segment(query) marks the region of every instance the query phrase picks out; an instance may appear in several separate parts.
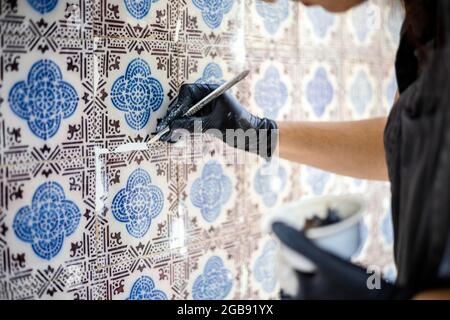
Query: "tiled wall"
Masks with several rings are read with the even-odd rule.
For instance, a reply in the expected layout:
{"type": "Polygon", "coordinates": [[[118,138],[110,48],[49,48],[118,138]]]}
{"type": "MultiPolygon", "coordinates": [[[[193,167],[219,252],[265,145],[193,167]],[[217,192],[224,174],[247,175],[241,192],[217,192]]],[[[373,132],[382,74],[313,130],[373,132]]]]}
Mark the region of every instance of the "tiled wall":
{"type": "Polygon", "coordinates": [[[220,83],[247,67],[252,74],[233,91],[241,102],[254,113],[277,119],[344,120],[384,115],[388,112],[396,88],[392,62],[398,37],[399,19],[383,0],[372,1],[344,15],[335,16],[316,8],[307,9],[294,2],[282,0],[270,5],[257,0],[50,0],[0,0],[0,299],[193,299],[278,298],[273,263],[276,243],[259,228],[263,216],[282,204],[302,197],[331,193],[364,193],[369,200],[369,212],[362,229],[367,240],[361,249],[360,262],[381,264],[389,276],[396,276],[391,261],[392,234],[389,217],[388,185],[345,178],[284,161],[274,176],[260,175],[264,164],[254,156],[247,163],[233,165],[224,160],[220,143],[210,140],[192,157],[196,160],[188,163],[175,156],[179,149],[159,143],[146,145],[181,84],[187,82],[220,83]]]}

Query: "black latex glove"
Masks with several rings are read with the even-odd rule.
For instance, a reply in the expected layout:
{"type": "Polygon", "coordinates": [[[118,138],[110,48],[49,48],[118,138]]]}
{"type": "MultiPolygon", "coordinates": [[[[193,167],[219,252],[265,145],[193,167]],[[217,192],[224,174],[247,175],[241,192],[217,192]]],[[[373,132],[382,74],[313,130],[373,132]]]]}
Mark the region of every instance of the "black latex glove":
{"type": "Polygon", "coordinates": [[[412,291],[400,288],[381,279],[380,282],[380,289],[374,289],[370,290],[367,286],[367,280],[373,273],[368,273],[364,269],[320,248],[307,238],[303,231],[299,231],[281,222],[275,222],[272,226],[273,231],[282,243],[291,249],[297,252],[309,260],[316,266],[316,270],[312,273],[307,273],[296,270],[299,283],[299,289],[296,296],[282,296],[286,299],[372,299],[380,300],[383,299],[408,299],[412,297],[412,291]]]}
{"type": "MultiPolygon", "coordinates": [[[[181,137],[175,133],[177,129],[184,129],[191,133],[194,133],[194,124],[201,123],[201,132],[211,129],[217,129],[221,139],[233,147],[259,154],[265,158],[270,158],[276,146],[276,135],[271,139],[271,132],[277,133],[277,126],[275,121],[264,118],[262,119],[251,114],[243,107],[240,104],[234,96],[227,92],[223,94],[192,116],[188,117],[182,117],[190,108],[218,87],[218,85],[206,84],[185,84],[181,86],[177,99],[169,107],[169,112],[162,120],[156,130],[158,132],[168,125],[171,131],[162,136],[160,140],[168,142],[175,142],[181,137]],[[256,139],[251,140],[249,139],[231,139],[234,135],[234,131],[227,131],[227,129],[240,130],[246,131],[250,129],[254,129],[254,135],[256,139]]],[[[196,132],[200,129],[197,125],[196,132]]]]}

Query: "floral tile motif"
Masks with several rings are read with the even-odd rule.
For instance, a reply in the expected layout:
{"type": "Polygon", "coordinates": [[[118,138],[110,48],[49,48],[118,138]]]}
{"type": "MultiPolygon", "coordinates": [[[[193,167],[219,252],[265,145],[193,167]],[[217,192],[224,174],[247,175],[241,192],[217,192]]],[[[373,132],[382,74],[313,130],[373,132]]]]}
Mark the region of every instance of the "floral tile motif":
{"type": "Polygon", "coordinates": [[[267,240],[264,244],[263,248],[261,253],[256,260],[253,267],[253,272],[254,278],[258,284],[260,284],[265,293],[269,294],[274,292],[276,288],[277,284],[276,271],[277,251],[278,247],[277,243],[273,240],[267,240]]]}
{"type": "Polygon", "coordinates": [[[301,102],[304,107],[304,116],[310,119],[319,119],[324,120],[339,119],[340,115],[340,100],[338,96],[339,89],[338,85],[341,77],[341,67],[331,60],[325,59],[324,60],[311,63],[303,63],[301,67],[303,76],[302,87],[302,100],[301,102]]]}
{"type": "Polygon", "coordinates": [[[300,31],[300,42],[302,46],[314,44],[314,48],[325,46],[328,48],[338,49],[341,45],[342,17],[329,13],[320,7],[299,7],[300,31]]]}
{"type": "Polygon", "coordinates": [[[281,44],[295,46],[297,46],[299,39],[298,34],[299,30],[298,25],[298,16],[299,6],[287,0],[282,0],[271,3],[258,0],[250,0],[246,2],[246,8],[245,12],[246,22],[245,31],[246,43],[249,47],[267,45],[273,46],[281,44]]]}
{"type": "Polygon", "coordinates": [[[196,43],[205,46],[243,46],[243,32],[244,0],[219,0],[215,1],[201,0],[186,0],[180,8],[182,18],[179,31],[179,40],[186,43],[196,43]]]}
{"type": "Polygon", "coordinates": [[[377,70],[376,66],[371,64],[351,61],[345,61],[343,66],[344,82],[346,90],[346,97],[341,116],[344,119],[356,119],[374,117],[379,116],[381,110],[380,106],[379,89],[378,84],[379,70],[377,70]]]}
{"type": "Polygon", "coordinates": [[[80,210],[74,202],[66,198],[63,188],[58,182],[52,181],[41,184],[34,193],[31,205],[20,208],[14,218],[12,227],[16,236],[21,240],[30,244],[35,254],[44,259],[50,260],[59,253],[63,245],[65,238],[73,234],[79,225],[81,216],[80,210]]]}
{"type": "Polygon", "coordinates": [[[61,124],[62,120],[71,116],[77,107],[79,99],[78,95],[72,85],[62,79],[61,71],[57,64],[50,60],[42,59],[33,64],[28,74],[27,81],[16,82],[9,92],[8,101],[12,111],[20,118],[26,121],[29,128],[35,136],[43,140],[48,140],[56,134],[61,124]]]}
{"type": "Polygon", "coordinates": [[[219,216],[221,209],[230,199],[232,190],[232,184],[230,178],[224,174],[220,163],[214,160],[210,160],[203,166],[201,176],[194,181],[191,187],[191,201],[194,206],[200,209],[203,219],[211,224],[219,216]]]}
{"type": "Polygon", "coordinates": [[[163,291],[156,289],[154,280],[147,276],[142,276],[136,280],[133,285],[130,291],[129,300],[167,300],[167,295],[163,291]]]}
{"type": "Polygon", "coordinates": [[[0,138],[3,142],[0,147],[1,159],[3,165],[18,163],[41,161],[57,161],[71,157],[75,155],[85,157],[93,155],[93,137],[95,113],[92,108],[93,100],[93,44],[92,40],[69,41],[65,39],[56,39],[51,52],[42,51],[32,45],[32,39],[24,39],[4,37],[2,58],[7,61],[1,74],[0,101],[3,111],[0,116],[0,125],[3,129],[0,138]]]}
{"type": "Polygon", "coordinates": [[[233,285],[232,273],[224,264],[220,256],[210,256],[204,266],[203,273],[198,276],[193,283],[192,292],[192,296],[194,300],[224,300],[230,292],[233,285]]]}
{"type": "Polygon", "coordinates": [[[97,254],[95,220],[95,175],[85,167],[86,162],[74,159],[70,165],[66,161],[47,163],[34,163],[9,166],[2,179],[0,191],[4,196],[0,202],[2,215],[0,217],[0,245],[2,278],[7,280],[11,299],[30,299],[75,298],[71,293],[83,280],[94,267],[97,254]]]}
{"type": "Polygon", "coordinates": [[[102,39],[96,41],[95,55],[97,63],[95,67],[96,73],[95,91],[98,93],[95,100],[95,106],[97,110],[97,135],[96,140],[104,142],[103,146],[112,150],[116,147],[129,142],[147,142],[154,133],[158,121],[165,113],[170,102],[175,96],[178,89],[178,64],[179,60],[177,45],[167,42],[115,39],[102,39]]]}
{"type": "Polygon", "coordinates": [[[248,107],[251,111],[259,116],[277,120],[295,119],[299,110],[298,91],[294,89],[295,84],[298,79],[298,65],[287,62],[268,59],[262,57],[256,56],[247,61],[247,68],[252,70],[245,82],[244,87],[241,88],[242,95],[241,97],[243,105],[248,107]]]}
{"type": "MultiPolygon", "coordinates": [[[[173,250],[175,245],[182,246],[184,242],[176,243],[176,236],[171,234],[175,231],[173,227],[175,217],[182,215],[176,199],[177,178],[177,168],[168,159],[161,158],[146,148],[140,150],[131,144],[128,151],[105,154],[104,164],[99,170],[97,180],[100,185],[98,190],[100,194],[96,204],[98,236],[98,244],[101,248],[98,258],[98,265],[104,267],[159,254],[165,250],[173,250]]],[[[165,148],[160,148],[162,152],[166,151],[165,148]]],[[[166,152],[163,157],[168,157],[166,152]]]]}
{"type": "Polygon", "coordinates": [[[319,196],[326,194],[332,193],[336,193],[340,191],[340,187],[341,185],[339,179],[336,179],[336,176],[330,173],[313,167],[303,166],[302,171],[300,178],[302,183],[304,195],[319,196]]]}

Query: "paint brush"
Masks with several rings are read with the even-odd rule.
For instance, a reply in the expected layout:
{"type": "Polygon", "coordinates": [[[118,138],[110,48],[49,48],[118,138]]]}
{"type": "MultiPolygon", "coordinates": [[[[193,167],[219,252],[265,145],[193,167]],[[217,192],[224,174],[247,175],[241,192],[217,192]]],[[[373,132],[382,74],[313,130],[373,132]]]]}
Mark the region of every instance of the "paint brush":
{"type": "MultiPolygon", "coordinates": [[[[212,101],[218,97],[245,78],[249,74],[249,70],[245,70],[234,77],[220,86],[205,97],[193,106],[187,111],[183,115],[183,117],[187,117],[193,115],[207,105],[212,101]]],[[[165,134],[170,131],[169,126],[166,126],[153,137],[152,137],[148,143],[152,143],[156,142],[165,134]]]]}

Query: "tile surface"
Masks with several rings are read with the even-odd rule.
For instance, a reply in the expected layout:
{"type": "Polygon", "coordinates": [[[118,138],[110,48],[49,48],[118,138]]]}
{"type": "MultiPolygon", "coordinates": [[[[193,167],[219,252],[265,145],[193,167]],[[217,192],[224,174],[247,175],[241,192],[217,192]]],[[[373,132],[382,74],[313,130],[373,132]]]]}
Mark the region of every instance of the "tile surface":
{"type": "Polygon", "coordinates": [[[257,115],[279,120],[332,121],[358,119],[384,115],[389,112],[396,90],[393,64],[401,17],[398,9],[380,0],[372,0],[346,14],[332,15],[319,8],[307,8],[293,1],[283,0],[270,4],[257,0],[92,0],[12,1],[2,0],[0,9],[0,299],[278,299],[275,258],[278,244],[262,227],[267,215],[289,202],[320,195],[357,193],[366,195],[367,209],[361,228],[362,245],[353,259],[360,264],[378,264],[387,278],[394,280],[396,273],[392,260],[392,234],[388,185],[338,176],[313,168],[281,160],[275,171],[267,171],[267,164],[256,156],[228,148],[211,136],[198,137],[172,145],[147,144],[183,83],[222,83],[245,68],[251,69],[250,75],[232,90],[244,107],[257,115]]]}

